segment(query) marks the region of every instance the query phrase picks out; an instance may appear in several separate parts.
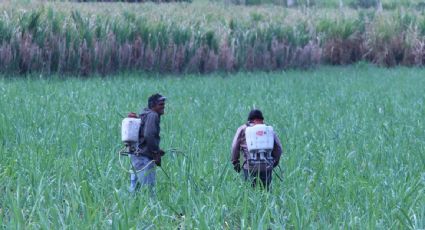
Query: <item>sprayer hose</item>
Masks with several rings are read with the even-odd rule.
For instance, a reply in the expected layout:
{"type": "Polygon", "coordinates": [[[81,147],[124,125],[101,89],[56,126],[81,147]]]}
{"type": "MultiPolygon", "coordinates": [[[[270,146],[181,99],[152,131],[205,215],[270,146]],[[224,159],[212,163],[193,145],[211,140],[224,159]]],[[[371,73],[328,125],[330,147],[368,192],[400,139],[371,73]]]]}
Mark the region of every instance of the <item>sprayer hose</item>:
{"type": "Polygon", "coordinates": [[[117,158],[119,158],[119,162],[121,169],[128,173],[133,174],[133,173],[135,174],[142,171],[147,167],[153,162],[155,161],[153,160],[149,161],[144,167],[139,170],[135,170],[132,164],[130,162],[130,164],[133,169],[134,170],[129,170],[125,168],[124,168],[121,158],[123,154],[122,153],[125,148],[121,149],[118,153],[119,157],[117,158]]]}

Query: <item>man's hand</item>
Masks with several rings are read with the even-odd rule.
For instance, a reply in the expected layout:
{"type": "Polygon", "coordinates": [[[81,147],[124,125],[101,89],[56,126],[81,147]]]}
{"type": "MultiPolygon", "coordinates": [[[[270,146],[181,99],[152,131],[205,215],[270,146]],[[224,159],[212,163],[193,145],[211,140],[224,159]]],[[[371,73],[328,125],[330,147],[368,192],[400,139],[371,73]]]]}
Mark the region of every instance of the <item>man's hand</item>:
{"type": "Polygon", "coordinates": [[[155,158],[153,159],[155,164],[160,167],[161,165],[161,156],[157,154],[153,157],[155,158]]]}
{"type": "Polygon", "coordinates": [[[279,163],[279,160],[275,160],[273,164],[273,168],[277,167],[279,163]]]}
{"type": "Polygon", "coordinates": [[[239,162],[237,162],[233,164],[233,166],[234,170],[238,173],[240,173],[241,169],[241,166],[239,162]]]}
{"type": "Polygon", "coordinates": [[[158,150],[157,154],[161,156],[161,157],[165,155],[165,150],[164,152],[161,148],[160,150],[158,150]]]}
{"type": "Polygon", "coordinates": [[[164,152],[161,148],[160,150],[154,152],[154,157],[153,159],[155,163],[157,166],[161,166],[161,157],[165,155],[165,150],[164,152]]]}

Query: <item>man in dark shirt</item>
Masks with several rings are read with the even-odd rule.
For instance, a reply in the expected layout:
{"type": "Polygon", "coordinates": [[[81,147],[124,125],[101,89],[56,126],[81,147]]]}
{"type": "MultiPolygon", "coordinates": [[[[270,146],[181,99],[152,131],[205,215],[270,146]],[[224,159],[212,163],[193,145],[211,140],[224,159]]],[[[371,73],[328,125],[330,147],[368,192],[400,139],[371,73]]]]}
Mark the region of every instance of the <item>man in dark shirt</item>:
{"type": "Polygon", "coordinates": [[[159,145],[160,143],[160,118],[164,113],[166,97],[159,94],[154,94],[148,98],[148,108],[143,109],[140,115],[141,123],[139,134],[139,142],[137,150],[135,154],[131,154],[131,161],[133,169],[136,173],[131,174],[131,182],[129,190],[131,192],[136,191],[139,186],[137,185],[148,186],[152,193],[154,192],[154,188],[156,177],[155,166],[161,166],[161,158],[164,154],[164,151],[160,149],[159,145]]]}

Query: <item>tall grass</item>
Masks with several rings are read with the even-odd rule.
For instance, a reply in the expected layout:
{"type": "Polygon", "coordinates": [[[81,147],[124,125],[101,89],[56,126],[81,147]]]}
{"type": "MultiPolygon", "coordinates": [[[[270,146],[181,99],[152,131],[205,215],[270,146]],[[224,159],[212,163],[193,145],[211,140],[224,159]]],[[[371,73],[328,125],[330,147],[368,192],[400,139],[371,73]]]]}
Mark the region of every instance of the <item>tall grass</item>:
{"type": "Polygon", "coordinates": [[[159,5],[150,3],[142,4],[116,3],[89,3],[82,5],[71,3],[31,3],[26,5],[5,5],[0,8],[0,71],[4,73],[18,73],[25,74],[35,72],[46,74],[57,73],[69,73],[87,76],[92,73],[107,74],[118,71],[139,70],[166,73],[191,73],[230,72],[242,70],[278,70],[294,68],[307,68],[323,63],[336,65],[367,61],[384,66],[406,65],[411,66],[424,66],[424,16],[419,11],[399,9],[377,13],[373,10],[336,10],[308,8],[289,9],[270,6],[252,8],[243,6],[227,6],[223,4],[175,4],[159,5]]]}
{"type": "Polygon", "coordinates": [[[226,229],[267,228],[334,228],[421,229],[425,227],[424,187],[425,183],[424,132],[424,74],[422,69],[397,68],[392,70],[373,68],[363,64],[348,68],[321,68],[316,71],[297,72],[293,71],[268,74],[259,72],[231,75],[195,76],[158,78],[154,75],[127,74],[105,79],[97,77],[86,79],[71,78],[64,80],[34,75],[28,79],[4,77],[0,79],[0,191],[0,225],[6,228],[86,228],[91,225],[100,228],[222,228],[226,229]],[[158,91],[168,96],[166,114],[162,119],[162,145],[164,149],[175,148],[183,153],[168,152],[163,161],[163,166],[171,180],[158,168],[157,199],[152,199],[144,192],[134,197],[127,193],[128,175],[119,168],[117,152],[120,148],[120,121],[128,111],[138,111],[149,95],[158,91]],[[274,175],[271,193],[249,188],[233,170],[230,164],[230,144],[236,128],[246,120],[247,114],[254,105],[263,110],[267,123],[273,125],[283,143],[284,153],[281,164],[283,183],[274,175]]]}
{"type": "MultiPolygon", "coordinates": [[[[309,7],[334,9],[342,6],[357,9],[362,9],[373,8],[377,7],[378,0],[314,0],[295,0],[293,5],[289,7],[309,7]]],[[[398,8],[415,8],[424,9],[424,3],[419,0],[381,0],[382,5],[383,9],[392,10],[398,8]]],[[[209,0],[215,2],[229,2],[234,4],[253,5],[273,4],[285,7],[288,7],[287,0],[209,0]]]]}

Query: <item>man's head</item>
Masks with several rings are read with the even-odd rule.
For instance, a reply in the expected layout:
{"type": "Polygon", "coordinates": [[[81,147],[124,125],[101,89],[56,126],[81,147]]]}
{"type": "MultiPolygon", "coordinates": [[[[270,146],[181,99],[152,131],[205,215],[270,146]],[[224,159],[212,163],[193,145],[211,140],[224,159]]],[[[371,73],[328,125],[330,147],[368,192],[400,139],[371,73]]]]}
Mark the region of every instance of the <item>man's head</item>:
{"type": "Polygon", "coordinates": [[[157,93],[150,96],[148,100],[148,108],[156,112],[160,115],[164,114],[165,104],[166,97],[162,96],[162,95],[157,93]]]}
{"type": "Polygon", "coordinates": [[[257,109],[252,109],[254,110],[251,110],[248,116],[248,119],[246,119],[250,122],[259,121],[263,121],[264,119],[264,118],[261,111],[257,109]]]}

